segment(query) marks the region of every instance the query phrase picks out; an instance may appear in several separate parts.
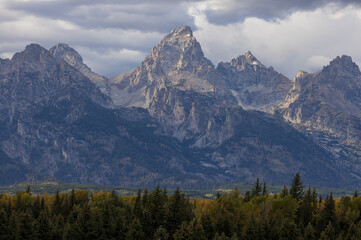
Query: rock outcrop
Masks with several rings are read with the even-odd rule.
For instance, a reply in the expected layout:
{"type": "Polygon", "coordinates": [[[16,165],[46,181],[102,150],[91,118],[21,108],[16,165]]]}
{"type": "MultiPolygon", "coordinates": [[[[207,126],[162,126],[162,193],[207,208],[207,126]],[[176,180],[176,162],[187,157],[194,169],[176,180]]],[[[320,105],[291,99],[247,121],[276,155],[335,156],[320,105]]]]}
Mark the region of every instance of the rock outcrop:
{"type": "Polygon", "coordinates": [[[66,44],[62,43],[60,43],[53,47],[49,50],[50,52],[56,59],[65,61],[66,62],[70,65],[74,67],[79,71],[85,75],[87,77],[105,94],[109,95],[110,88],[109,87],[108,79],[96,73],[92,72],[92,71],[87,65],[83,63],[83,60],[80,54],[72,48],[66,44]]]}
{"type": "Polygon", "coordinates": [[[292,86],[292,84],[290,80],[281,74],[277,72],[271,67],[267,68],[254,57],[250,51],[248,51],[243,55],[231,60],[231,62],[224,63],[222,62],[217,65],[217,70],[222,77],[224,84],[232,93],[236,98],[239,105],[246,109],[253,109],[263,111],[269,111],[276,105],[282,101],[292,86]]]}
{"type": "Polygon", "coordinates": [[[285,119],[293,124],[302,131],[311,135],[325,148],[329,150],[334,156],[338,158],[341,165],[346,165],[351,166],[355,170],[355,174],[360,174],[361,166],[361,74],[358,67],[349,56],[338,57],[332,61],[319,72],[312,74],[302,72],[295,78],[293,86],[286,98],[279,106],[279,110],[285,119]]]}

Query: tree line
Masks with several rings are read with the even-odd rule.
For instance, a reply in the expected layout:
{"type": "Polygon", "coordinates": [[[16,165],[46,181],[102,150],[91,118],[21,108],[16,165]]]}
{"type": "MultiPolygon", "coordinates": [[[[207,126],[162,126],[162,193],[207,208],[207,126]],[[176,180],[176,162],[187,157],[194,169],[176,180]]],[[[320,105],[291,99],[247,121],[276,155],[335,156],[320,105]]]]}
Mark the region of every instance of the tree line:
{"type": "Polygon", "coordinates": [[[183,194],[178,189],[169,196],[166,189],[157,188],[150,192],[139,190],[135,197],[121,197],[112,192],[101,192],[89,194],[87,191],[81,190],[55,194],[33,195],[29,186],[26,191],[18,192],[14,195],[5,193],[0,195],[0,240],[23,239],[119,239],[134,240],[138,239],[165,240],[195,239],[200,240],[241,239],[249,240],[260,239],[331,239],[361,239],[361,199],[356,190],[353,197],[345,196],[335,199],[331,193],[324,199],[313,189],[304,187],[300,175],[296,174],[289,189],[285,186],[282,192],[275,194],[268,194],[266,183],[261,184],[259,178],[251,190],[242,195],[237,189],[223,194],[218,194],[214,200],[206,199],[191,199],[183,194]]]}

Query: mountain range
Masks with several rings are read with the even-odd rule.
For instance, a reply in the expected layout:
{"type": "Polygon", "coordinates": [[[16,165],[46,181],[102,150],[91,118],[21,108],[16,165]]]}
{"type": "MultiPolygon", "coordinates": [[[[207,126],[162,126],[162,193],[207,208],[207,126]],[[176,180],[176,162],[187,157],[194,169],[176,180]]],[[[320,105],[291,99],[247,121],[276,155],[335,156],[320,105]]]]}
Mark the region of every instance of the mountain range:
{"type": "Polygon", "coordinates": [[[286,184],[296,172],[300,172],[305,184],[335,187],[356,186],[361,183],[361,72],[350,56],[337,57],[320,71],[315,73],[300,71],[294,79],[290,80],[270,67],[264,66],[250,51],[227,62],[220,62],[216,68],[205,56],[190,27],[182,27],[173,30],[161,40],[139,66],[133,70],[110,78],[101,76],[90,69],[76,50],[65,44],[59,44],[48,50],[36,44],[31,44],[11,59],[0,59],[0,184],[4,185],[23,181],[55,179],[68,182],[134,186],[181,186],[187,188],[208,188],[231,182],[252,182],[258,177],[263,181],[276,184],[286,184]]]}

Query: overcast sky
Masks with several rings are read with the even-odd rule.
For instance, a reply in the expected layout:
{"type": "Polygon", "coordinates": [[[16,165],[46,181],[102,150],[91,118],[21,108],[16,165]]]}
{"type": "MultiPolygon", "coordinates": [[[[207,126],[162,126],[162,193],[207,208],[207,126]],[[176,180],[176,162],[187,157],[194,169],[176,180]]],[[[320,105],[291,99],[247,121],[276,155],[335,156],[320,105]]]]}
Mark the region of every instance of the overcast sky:
{"type": "Polygon", "coordinates": [[[265,66],[271,66],[291,79],[300,69],[312,72],[317,71],[338,55],[350,55],[356,63],[361,64],[361,7],[360,0],[211,0],[202,1],[190,0],[75,0],[0,0],[0,58],[11,58],[14,53],[21,51],[30,43],[38,43],[48,49],[58,43],[67,43],[78,51],[84,58],[84,62],[96,72],[108,77],[116,75],[138,66],[156,44],[172,29],[187,25],[191,27],[205,54],[216,66],[221,61],[228,61],[250,50],[265,66]]]}

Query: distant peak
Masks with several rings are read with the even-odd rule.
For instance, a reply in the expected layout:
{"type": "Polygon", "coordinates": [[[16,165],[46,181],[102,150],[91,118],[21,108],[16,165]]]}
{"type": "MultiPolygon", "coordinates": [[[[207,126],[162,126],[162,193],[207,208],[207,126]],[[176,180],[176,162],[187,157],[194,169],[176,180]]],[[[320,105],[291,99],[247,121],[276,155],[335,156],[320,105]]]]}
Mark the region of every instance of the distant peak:
{"type": "Polygon", "coordinates": [[[261,64],[258,60],[251,52],[251,51],[248,50],[244,55],[246,58],[249,64],[256,65],[261,65],[261,64]]]}
{"type": "Polygon", "coordinates": [[[25,50],[20,53],[15,54],[13,57],[13,58],[18,56],[19,54],[27,56],[34,57],[38,58],[44,51],[47,52],[46,49],[45,49],[38,44],[34,43],[31,43],[25,47],[25,50]]]}
{"type": "Polygon", "coordinates": [[[30,43],[32,44],[27,45],[25,49],[25,52],[39,52],[43,50],[43,49],[40,45],[35,43],[30,43]]]}
{"type": "Polygon", "coordinates": [[[360,72],[359,68],[355,62],[353,62],[351,57],[349,56],[343,55],[342,57],[338,56],[334,59],[331,61],[329,65],[323,68],[323,71],[342,71],[347,72],[358,75],[360,74],[360,72]]]}
{"type": "Polygon", "coordinates": [[[240,69],[244,69],[245,67],[245,65],[252,65],[257,66],[255,65],[262,67],[266,67],[250,52],[252,51],[248,51],[243,55],[241,55],[236,58],[237,59],[232,59],[230,64],[235,67],[239,68],[240,66],[240,69]]]}
{"type": "Polygon", "coordinates": [[[72,48],[67,44],[63,43],[59,43],[52,48],[54,48],[67,50],[71,50],[72,48]]]}
{"type": "Polygon", "coordinates": [[[66,62],[75,67],[79,65],[79,66],[83,64],[83,60],[81,56],[76,50],[72,48],[68,45],[64,43],[60,43],[56,45],[49,50],[52,55],[57,59],[65,60],[66,62]]]}
{"type": "Polygon", "coordinates": [[[252,55],[251,51],[248,50],[244,55],[248,58],[255,58],[253,54],[252,55]]]}
{"type": "Polygon", "coordinates": [[[188,26],[182,26],[184,27],[177,28],[171,31],[167,36],[168,37],[193,37],[193,33],[190,27],[188,26]]]}
{"type": "Polygon", "coordinates": [[[339,56],[338,56],[333,60],[330,62],[330,65],[350,65],[354,64],[351,57],[349,56],[343,55],[341,57],[339,56]]]}
{"type": "Polygon", "coordinates": [[[25,47],[24,51],[13,54],[15,55],[12,57],[12,61],[17,61],[30,63],[35,65],[38,63],[48,62],[50,63],[51,62],[53,58],[49,51],[44,48],[38,44],[34,43],[31,43],[25,47]]]}

